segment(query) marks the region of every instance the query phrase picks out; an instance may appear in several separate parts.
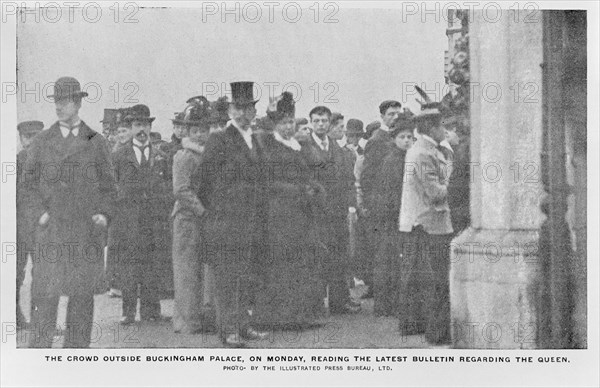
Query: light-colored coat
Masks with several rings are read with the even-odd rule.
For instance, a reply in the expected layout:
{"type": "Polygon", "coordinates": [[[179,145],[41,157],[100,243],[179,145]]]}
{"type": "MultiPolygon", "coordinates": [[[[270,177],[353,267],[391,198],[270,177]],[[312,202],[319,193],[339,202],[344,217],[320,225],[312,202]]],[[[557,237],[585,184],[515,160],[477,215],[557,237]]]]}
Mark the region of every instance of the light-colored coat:
{"type": "Polygon", "coordinates": [[[404,181],[399,222],[399,231],[404,232],[410,232],[414,226],[421,225],[427,233],[437,235],[449,234],[453,232],[448,201],[448,183],[451,170],[451,162],[447,160],[442,152],[437,149],[435,144],[423,137],[419,138],[407,152],[405,163],[404,181]]]}

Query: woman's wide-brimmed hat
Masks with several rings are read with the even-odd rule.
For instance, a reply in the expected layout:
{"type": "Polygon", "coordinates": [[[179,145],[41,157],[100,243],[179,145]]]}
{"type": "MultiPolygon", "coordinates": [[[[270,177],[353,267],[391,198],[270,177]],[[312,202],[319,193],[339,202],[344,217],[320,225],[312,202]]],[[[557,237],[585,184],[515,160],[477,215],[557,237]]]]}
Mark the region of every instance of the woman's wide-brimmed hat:
{"type": "Polygon", "coordinates": [[[175,118],[171,120],[174,124],[187,125],[191,126],[196,125],[209,124],[211,115],[210,102],[203,96],[195,96],[186,101],[187,105],[182,112],[176,113],[175,118]]]}

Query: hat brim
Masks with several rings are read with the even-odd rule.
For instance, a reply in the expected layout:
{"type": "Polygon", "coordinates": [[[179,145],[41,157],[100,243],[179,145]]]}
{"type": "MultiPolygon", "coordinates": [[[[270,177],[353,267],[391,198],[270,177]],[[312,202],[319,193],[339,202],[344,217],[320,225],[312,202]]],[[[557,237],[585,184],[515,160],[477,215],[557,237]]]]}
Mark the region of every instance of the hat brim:
{"type": "Polygon", "coordinates": [[[208,120],[196,121],[189,121],[177,119],[171,119],[171,120],[173,124],[184,125],[192,126],[209,125],[210,123],[210,121],[208,120]]]}
{"type": "Polygon", "coordinates": [[[62,96],[61,96],[57,100],[56,95],[49,95],[46,97],[54,99],[56,101],[64,100],[69,99],[75,97],[81,97],[79,98],[87,97],[89,94],[86,92],[79,92],[70,94],[62,96]]]}
{"type": "Polygon", "coordinates": [[[255,105],[255,104],[260,101],[258,99],[256,100],[241,100],[233,101],[229,102],[229,105],[239,105],[237,106],[244,105],[255,105]]]}
{"type": "Polygon", "coordinates": [[[121,120],[123,122],[142,121],[144,121],[152,123],[155,119],[155,117],[142,117],[128,116],[121,120]]]}

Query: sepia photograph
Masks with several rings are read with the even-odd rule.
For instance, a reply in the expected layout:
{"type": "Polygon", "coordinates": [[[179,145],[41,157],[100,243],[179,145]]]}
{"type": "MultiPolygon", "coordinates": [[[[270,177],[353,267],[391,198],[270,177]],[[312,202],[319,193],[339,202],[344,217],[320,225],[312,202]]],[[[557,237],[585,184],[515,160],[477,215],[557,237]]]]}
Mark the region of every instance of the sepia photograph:
{"type": "Polygon", "coordinates": [[[594,107],[598,100],[598,4],[591,2],[116,2],[2,2],[2,370],[13,369],[3,386],[65,386],[64,373],[78,368],[75,386],[141,384],[148,386],[266,386],[287,385],[402,386],[593,386],[598,383],[598,209],[598,111],[594,107]],[[175,381],[153,375],[174,366],[188,372],[175,381]],[[37,377],[23,372],[29,359],[41,369],[37,377]],[[193,379],[193,368],[217,376],[203,381],[193,379]],[[99,381],[84,380],[87,373],[99,373],[99,381]]]}

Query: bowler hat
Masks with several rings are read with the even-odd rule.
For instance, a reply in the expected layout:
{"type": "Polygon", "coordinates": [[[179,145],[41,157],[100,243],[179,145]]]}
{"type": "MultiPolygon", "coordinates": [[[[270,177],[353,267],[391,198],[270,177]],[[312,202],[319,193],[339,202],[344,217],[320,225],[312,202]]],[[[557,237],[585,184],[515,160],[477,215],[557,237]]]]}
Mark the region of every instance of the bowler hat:
{"type": "Polygon", "coordinates": [[[25,134],[38,133],[42,131],[44,127],[44,123],[40,121],[33,120],[31,121],[25,121],[18,124],[17,129],[20,134],[25,134]]]}
{"type": "Polygon", "coordinates": [[[254,104],[260,100],[254,99],[253,92],[253,82],[245,81],[243,82],[234,82],[230,83],[232,92],[232,104],[237,105],[247,105],[254,104]]]}
{"type": "Polygon", "coordinates": [[[54,93],[47,97],[52,98],[56,101],[77,98],[87,97],[89,93],[81,91],[81,86],[78,80],[72,77],[62,77],[57,80],[54,85],[54,93]]]}
{"type": "Polygon", "coordinates": [[[347,135],[361,135],[365,134],[363,129],[364,125],[362,121],[357,119],[349,119],[346,125],[347,135]]]}
{"type": "Polygon", "coordinates": [[[152,123],[155,119],[155,117],[150,117],[150,111],[148,106],[142,104],[138,104],[128,109],[125,116],[121,121],[129,122],[137,120],[138,121],[146,121],[152,123]]]}

